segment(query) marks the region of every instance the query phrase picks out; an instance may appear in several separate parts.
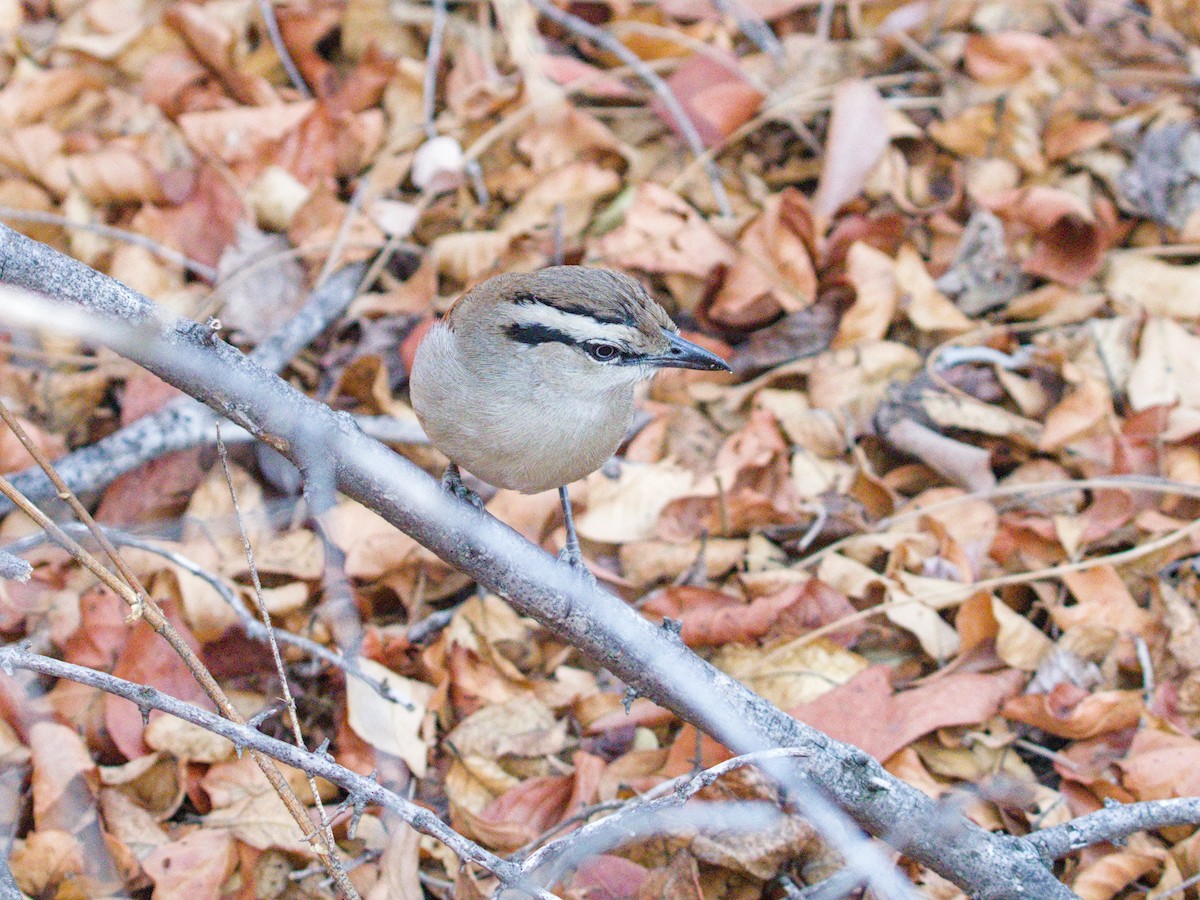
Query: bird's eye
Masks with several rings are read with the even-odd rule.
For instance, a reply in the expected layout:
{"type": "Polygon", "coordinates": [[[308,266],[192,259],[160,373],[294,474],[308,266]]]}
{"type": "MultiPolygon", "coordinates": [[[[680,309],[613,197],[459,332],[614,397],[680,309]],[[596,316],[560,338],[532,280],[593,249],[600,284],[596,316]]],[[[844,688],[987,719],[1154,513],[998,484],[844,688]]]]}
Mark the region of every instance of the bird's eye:
{"type": "Polygon", "coordinates": [[[595,360],[599,362],[610,362],[616,359],[620,356],[620,351],[615,345],[604,343],[591,343],[586,346],[586,352],[595,360]]]}

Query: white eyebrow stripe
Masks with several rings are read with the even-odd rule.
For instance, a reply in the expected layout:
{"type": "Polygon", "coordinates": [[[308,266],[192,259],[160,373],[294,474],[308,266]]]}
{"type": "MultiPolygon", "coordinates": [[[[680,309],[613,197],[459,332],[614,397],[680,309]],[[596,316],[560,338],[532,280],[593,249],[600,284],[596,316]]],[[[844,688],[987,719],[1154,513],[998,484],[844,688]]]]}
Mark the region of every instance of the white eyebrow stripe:
{"type": "Polygon", "coordinates": [[[608,341],[629,346],[635,342],[639,334],[638,330],[627,325],[601,322],[587,315],[567,312],[545,304],[530,304],[521,306],[513,319],[522,325],[542,325],[562,332],[579,342],[594,340],[608,341]]]}

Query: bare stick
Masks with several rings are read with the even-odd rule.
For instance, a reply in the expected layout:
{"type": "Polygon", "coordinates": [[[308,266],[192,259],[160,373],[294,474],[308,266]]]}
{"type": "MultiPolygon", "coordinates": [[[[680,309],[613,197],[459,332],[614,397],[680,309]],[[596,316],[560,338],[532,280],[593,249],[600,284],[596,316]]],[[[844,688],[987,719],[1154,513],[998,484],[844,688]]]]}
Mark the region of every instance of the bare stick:
{"type": "Polygon", "coordinates": [[[325,447],[324,435],[318,430],[314,430],[308,439],[297,445],[302,455],[298,464],[303,480],[303,489],[313,529],[323,543],[326,561],[323,571],[324,594],[321,602],[320,613],[337,643],[350,658],[356,657],[363,638],[362,624],[351,593],[350,583],[345,570],[345,555],[329,533],[329,514],[337,504],[336,477],[333,470],[329,448],[325,447]]]}
{"type": "Polygon", "coordinates": [[[306,100],[313,96],[287,49],[281,33],[271,0],[259,0],[260,9],[269,38],[292,85],[306,100]]]}
{"type": "Polygon", "coordinates": [[[27,582],[32,574],[32,566],[26,561],[6,550],[0,550],[0,580],[15,580],[21,582],[27,582]]]}
{"type": "Polygon", "coordinates": [[[428,140],[438,136],[435,119],[437,84],[437,76],[441,63],[442,49],[447,18],[447,7],[446,0],[432,0],[433,17],[427,49],[423,77],[422,116],[424,129],[428,140]]]}
{"type": "Polygon", "coordinates": [[[759,49],[771,55],[778,65],[786,61],[783,48],[772,29],[756,11],[740,0],[713,0],[714,7],[723,14],[732,16],[740,29],[759,49]]]}
{"type": "Polygon", "coordinates": [[[1109,801],[1103,809],[1029,835],[1023,839],[1047,862],[1059,859],[1071,853],[1099,843],[1116,841],[1138,832],[1149,831],[1172,826],[1194,826],[1200,823],[1200,798],[1193,797],[1125,804],[1109,801]]]}
{"type": "Polygon", "coordinates": [[[729,772],[745,766],[755,765],[769,759],[786,759],[805,755],[807,751],[799,748],[783,748],[742,755],[726,761],[694,775],[683,776],[664,783],[607,817],[588,824],[564,837],[548,843],[527,857],[522,864],[523,869],[530,874],[552,867],[558,870],[581,860],[583,856],[595,854],[596,839],[607,843],[604,849],[621,843],[622,834],[631,833],[627,822],[644,819],[647,815],[667,809],[680,807],[701,790],[711,785],[729,772]],[[609,841],[609,835],[615,836],[617,840],[609,841]],[[579,847],[586,847],[581,855],[579,847]]]}
{"type": "Polygon", "coordinates": [[[228,739],[235,745],[321,777],[347,791],[356,805],[378,805],[394,813],[413,828],[442,842],[463,860],[475,863],[494,875],[504,884],[523,891],[540,900],[558,900],[554,894],[530,884],[517,864],[503,860],[453,831],[430,811],[405,800],[373,780],[359,775],[337,764],[327,755],[311,752],[265,735],[243,723],[236,723],[160,692],[101,672],[35,654],[20,645],[8,645],[0,649],[0,669],[9,674],[17,668],[90,686],[129,700],[145,710],[156,709],[228,739]]]}
{"type": "Polygon", "coordinates": [[[43,211],[23,210],[0,205],[0,218],[15,221],[23,221],[53,225],[85,231],[147,249],[164,260],[172,263],[214,284],[218,276],[216,269],[193,259],[144,235],[96,222],[76,222],[62,215],[43,211]]]}
{"type": "MultiPolygon", "coordinates": [[[[217,446],[223,474],[230,492],[234,515],[251,577],[255,602],[266,631],[275,669],[280,681],[283,697],[295,744],[302,749],[307,749],[300,724],[297,709],[278,644],[274,639],[271,618],[262,594],[262,585],[254,559],[253,550],[245,528],[240,506],[228,461],[228,455],[218,427],[217,434],[217,446]]],[[[308,772],[309,788],[319,815],[321,829],[327,846],[333,848],[336,844],[324,805],[320,797],[315,777],[308,772]]],[[[346,872],[337,855],[330,858],[339,876],[339,884],[347,879],[346,872]]]]}
{"type": "MultiPolygon", "coordinates": [[[[626,46],[603,30],[581,18],[558,8],[547,0],[529,0],[541,14],[602,47],[619,58],[635,72],[654,92],[666,107],[693,153],[699,158],[705,156],[705,147],[693,122],[667,83],[626,46]]],[[[723,217],[732,218],[732,210],[717,165],[710,159],[705,159],[704,166],[718,210],[723,217]]]]}
{"type": "MultiPolygon", "coordinates": [[[[427,139],[432,140],[438,136],[435,118],[438,74],[441,64],[446,27],[448,18],[446,0],[431,0],[433,15],[423,74],[422,123],[427,139]]],[[[465,159],[465,169],[470,179],[479,205],[486,205],[489,201],[489,195],[483,177],[482,169],[478,159],[465,159]]]]}

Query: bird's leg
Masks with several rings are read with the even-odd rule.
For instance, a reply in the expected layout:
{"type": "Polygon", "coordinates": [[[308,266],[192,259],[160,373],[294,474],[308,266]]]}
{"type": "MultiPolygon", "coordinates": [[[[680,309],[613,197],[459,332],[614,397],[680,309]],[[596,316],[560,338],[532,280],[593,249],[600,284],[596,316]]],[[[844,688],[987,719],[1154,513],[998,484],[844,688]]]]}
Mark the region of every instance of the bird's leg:
{"type": "Polygon", "coordinates": [[[571,504],[566,485],[558,488],[564,515],[564,523],[566,531],[566,543],[559,555],[559,559],[565,561],[574,569],[594,580],[594,577],[584,562],[574,523],[571,504]]]}
{"type": "Polygon", "coordinates": [[[484,504],[481,498],[472,490],[463,483],[458,465],[450,461],[441,479],[442,488],[459,499],[464,500],[480,510],[484,510],[484,504]]]}

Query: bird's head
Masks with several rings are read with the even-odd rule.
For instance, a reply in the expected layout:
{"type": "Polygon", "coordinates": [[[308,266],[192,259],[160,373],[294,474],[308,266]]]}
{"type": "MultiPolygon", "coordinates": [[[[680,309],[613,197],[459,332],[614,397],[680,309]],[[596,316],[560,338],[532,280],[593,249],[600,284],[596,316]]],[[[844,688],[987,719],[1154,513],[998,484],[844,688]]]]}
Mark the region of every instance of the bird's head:
{"type": "Polygon", "coordinates": [[[678,328],[665,311],[635,279],[609,269],[559,265],[530,273],[498,275],[473,289],[458,302],[450,314],[450,325],[457,330],[454,319],[469,316],[517,354],[535,354],[569,366],[580,376],[594,378],[597,384],[628,383],[648,377],[659,368],[685,368],[714,371],[730,371],[728,364],[716,354],[680,336],[678,328]]]}

